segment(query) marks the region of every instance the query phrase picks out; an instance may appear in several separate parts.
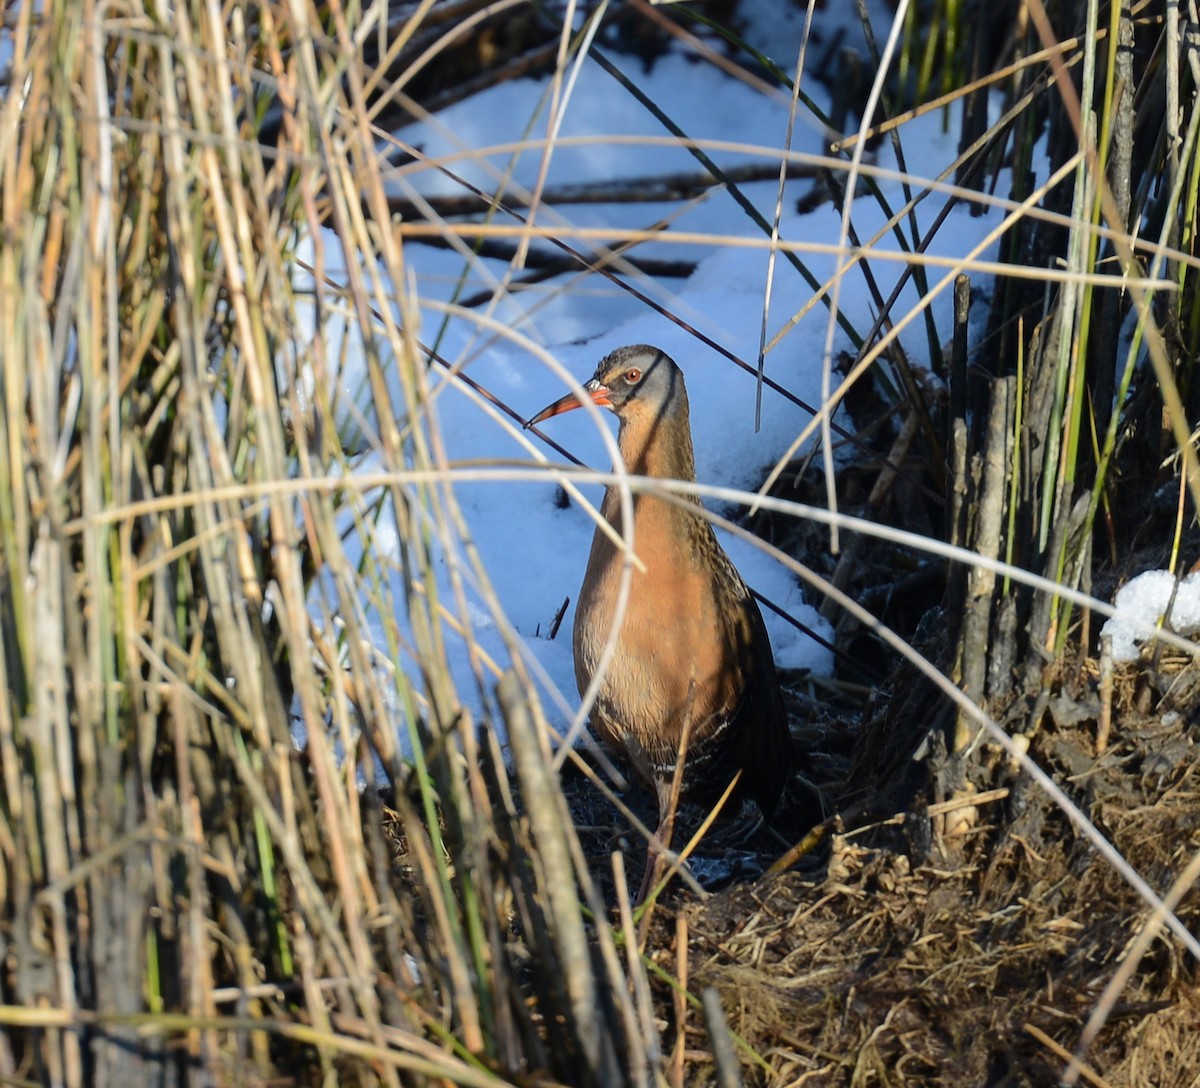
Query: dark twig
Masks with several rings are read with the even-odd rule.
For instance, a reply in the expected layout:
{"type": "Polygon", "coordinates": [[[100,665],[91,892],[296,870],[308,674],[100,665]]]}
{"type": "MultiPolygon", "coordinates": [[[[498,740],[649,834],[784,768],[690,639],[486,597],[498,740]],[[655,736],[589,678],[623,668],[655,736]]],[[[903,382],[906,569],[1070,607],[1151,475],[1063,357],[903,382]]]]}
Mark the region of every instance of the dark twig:
{"type": "MultiPolygon", "coordinates": [[[[719,176],[709,171],[693,171],[661,175],[650,175],[606,181],[564,185],[544,188],[540,196],[539,205],[593,205],[678,202],[693,199],[707,192],[730,185],[777,180],[781,169],[778,162],[751,163],[723,168],[719,176]]],[[[490,211],[497,205],[488,195],[466,194],[424,197],[420,207],[414,202],[397,197],[389,201],[392,212],[409,221],[425,219],[425,204],[440,218],[481,215],[490,211]]],[[[790,162],[785,164],[787,178],[811,178],[817,176],[818,168],[806,163],[790,162]]],[[[529,208],[528,194],[517,191],[504,192],[504,207],[512,209],[529,208]]]]}

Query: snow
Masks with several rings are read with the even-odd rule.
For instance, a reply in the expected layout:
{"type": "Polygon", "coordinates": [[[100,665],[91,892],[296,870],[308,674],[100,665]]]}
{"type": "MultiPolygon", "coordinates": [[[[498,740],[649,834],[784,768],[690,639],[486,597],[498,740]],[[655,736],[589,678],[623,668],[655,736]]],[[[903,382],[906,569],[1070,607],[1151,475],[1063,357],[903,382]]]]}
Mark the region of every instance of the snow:
{"type": "MultiPolygon", "coordinates": [[[[526,418],[591,374],[600,358],[622,344],[646,342],[666,350],[686,372],[700,482],[753,490],[810,419],[810,414],[770,389],[763,390],[761,426],[756,430],[756,380],[677,324],[601,277],[566,277],[506,294],[495,308],[447,314],[447,304],[504,278],[508,265],[410,242],[404,255],[421,307],[420,340],[526,418]]],[[[448,167],[489,191],[510,174],[514,185],[532,189],[543,166],[546,186],[699,170],[699,164],[627,90],[589,59],[556,121],[547,119],[545,81],[506,82],[398,134],[429,158],[460,155],[448,167]],[[556,126],[560,142],[544,161],[542,148],[481,156],[478,151],[539,137],[556,126]]],[[[550,720],[562,729],[578,707],[571,656],[572,605],[553,641],[546,634],[564,599],[577,596],[595,523],[578,502],[560,509],[556,482],[460,483],[453,489],[504,614],[495,615],[479,591],[468,591],[472,637],[503,668],[510,658],[501,627],[511,624],[530,663],[545,675],[550,720]]],[[[686,204],[542,206],[536,222],[560,226],[567,241],[576,227],[643,228],[670,218],[661,236],[637,246],[633,255],[696,262],[687,280],[633,278],[634,284],[678,318],[753,366],[757,356],[768,264],[765,236],[726,190],[686,204]],[[682,231],[715,235],[716,241],[672,241],[682,231]]],[[[638,61],[616,55],[616,60],[691,139],[736,142],[741,150],[712,153],[723,164],[751,161],[777,163],[788,123],[789,95],[766,95],[675,49],[644,73],[638,61]]],[[[814,293],[783,256],[777,258],[768,315],[768,339],[787,329],[766,360],[766,374],[812,406],[820,403],[827,310],[819,303],[789,328],[814,293]]],[[[558,455],[480,402],[458,382],[434,372],[437,429],[450,461],[530,461],[534,449],[557,463],[558,455]]],[[[823,284],[837,271],[840,217],[830,203],[805,216],[793,209],[814,182],[800,178],[786,184],[780,238],[807,248],[798,257],[823,284]]],[[[789,572],[749,543],[723,536],[722,542],[748,583],[825,638],[831,633],[789,572]]],[[[360,333],[310,316],[309,328],[330,359],[347,358],[335,385],[368,421],[360,333]]],[[[919,176],[954,159],[955,135],[939,113],[909,123],[902,132],[908,167],[919,176]]],[[[543,424],[544,430],[589,467],[609,468],[615,422],[609,417],[607,445],[585,411],[543,424]]],[[[763,611],[779,665],[829,673],[830,653],[767,608],[763,611]]],[[[958,207],[935,238],[929,253],[961,257],[1000,221],[996,211],[975,217],[958,207]]],[[[459,183],[419,161],[398,167],[389,182],[398,195],[459,193],[459,183]]],[[[844,273],[839,305],[856,329],[865,334],[876,314],[876,300],[859,268],[844,273]]],[[[452,639],[448,650],[460,695],[470,700],[475,674],[465,641],[452,639]]],[[[853,224],[864,243],[883,227],[886,215],[872,197],[855,201],[853,224]]],[[[788,12],[757,44],[794,51],[803,20],[788,12]]],[[[805,114],[794,128],[793,151],[814,156],[824,151],[819,127],[805,114]]],[[[450,601],[449,563],[469,575],[459,545],[445,540],[441,550],[442,600],[450,601]]],[[[774,215],[777,182],[744,185],[743,191],[768,220],[774,215]]],[[[872,260],[877,289],[887,298],[905,264],[872,260]]],[[[938,337],[945,343],[951,332],[950,294],[945,291],[932,302],[938,337]]],[[[946,203],[934,193],[915,210],[923,233],[946,203]]],[[[332,235],[321,238],[326,271],[335,277],[342,257],[332,235]]],[[[921,325],[903,342],[913,364],[925,367],[921,325]]],[[[381,530],[368,544],[398,560],[396,541],[381,530]]],[[[898,181],[880,182],[893,210],[906,200],[898,181]]],[[[895,313],[905,313],[921,300],[911,279],[895,313]]],[[[804,90],[824,108],[829,95],[806,74],[804,90]]],[[[879,166],[896,167],[888,140],[877,151],[879,166]]],[[[895,253],[900,247],[889,230],[875,248],[895,253]]],[[[953,271],[930,269],[930,285],[953,279],[953,271]]],[[[839,329],[834,351],[853,352],[851,340],[839,329]]],[[[368,474],[381,466],[371,453],[355,469],[368,474]]],[[[785,71],[795,70],[795,52],[774,57],[785,71]]],[[[587,485],[583,493],[598,505],[601,488],[587,485]]],[[[359,429],[344,406],[343,432],[359,429]]],[[[312,239],[300,248],[302,261],[313,257],[312,239]]],[[[483,713],[483,693],[471,710],[483,713]]]]}
{"type": "Polygon", "coordinates": [[[1160,624],[1177,634],[1188,637],[1200,634],[1200,572],[1193,572],[1179,580],[1169,571],[1155,570],[1141,573],[1130,580],[1118,591],[1114,603],[1119,614],[1108,619],[1102,627],[1101,635],[1112,639],[1112,653],[1114,661],[1129,661],[1138,659],[1141,642],[1149,639],[1160,624]]]}

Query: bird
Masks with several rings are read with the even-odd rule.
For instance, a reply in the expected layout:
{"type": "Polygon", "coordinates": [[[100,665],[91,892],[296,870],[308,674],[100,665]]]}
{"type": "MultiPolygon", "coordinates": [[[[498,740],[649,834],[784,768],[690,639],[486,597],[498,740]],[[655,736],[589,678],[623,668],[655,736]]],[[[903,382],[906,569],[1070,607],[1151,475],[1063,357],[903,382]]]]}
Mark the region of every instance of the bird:
{"type": "MultiPolygon", "coordinates": [[[[590,721],[605,746],[624,754],[639,777],[654,790],[658,808],[658,839],[668,850],[673,814],[671,799],[676,772],[681,771],[680,796],[712,802],[740,774],[735,796],[752,796],[767,821],[773,816],[794,765],[794,749],[769,637],[756,600],[719,543],[695,492],[686,492],[673,501],[642,489],[632,496],[633,549],[643,568],[635,570],[611,661],[601,678],[590,721]]],[[[602,359],[582,392],[592,402],[618,416],[618,450],[629,474],[694,483],[696,478],[687,393],[682,370],[662,349],[642,344],[617,348],[602,359]]],[[[625,553],[599,525],[594,535],[574,618],[573,649],[576,679],[581,697],[591,685],[617,616],[625,553]]],[[[614,483],[607,487],[599,514],[618,535],[624,534],[620,488],[614,483]]],[[[527,428],[584,405],[573,392],[547,406],[530,419],[527,428]]],[[[649,862],[638,901],[644,896],[654,865],[649,862]]]]}

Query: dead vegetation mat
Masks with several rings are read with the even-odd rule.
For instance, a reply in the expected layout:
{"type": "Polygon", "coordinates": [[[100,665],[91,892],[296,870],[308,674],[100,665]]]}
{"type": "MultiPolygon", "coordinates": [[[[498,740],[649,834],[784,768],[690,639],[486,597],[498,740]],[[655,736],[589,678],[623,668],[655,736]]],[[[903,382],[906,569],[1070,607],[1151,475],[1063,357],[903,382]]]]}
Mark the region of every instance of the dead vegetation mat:
{"type": "MultiPolygon", "coordinates": [[[[832,834],[818,873],[794,872],[732,886],[704,900],[681,891],[673,906],[687,921],[690,984],[695,992],[714,985],[722,997],[730,1028],[748,1045],[742,1052],[746,1083],[802,1085],[1038,1085],[1058,1083],[1102,994],[1150,911],[1131,888],[1030,780],[981,743],[970,761],[966,789],[992,801],[970,807],[971,818],[951,825],[930,815],[930,792],[920,790],[888,817],[832,834]]],[[[1085,717],[1068,727],[1029,721],[1030,752],[1161,896],[1200,846],[1200,773],[1196,762],[1197,710],[1194,664],[1128,666],[1118,677],[1112,739],[1104,752],[1095,752],[1096,723],[1085,717]]],[[[1086,1057],[1081,1083],[1169,1088],[1200,1085],[1200,993],[1195,962],[1171,935],[1158,936],[1114,1004],[1086,1057]]],[[[675,970],[677,921],[668,910],[647,947],[659,949],[663,968],[675,970]]],[[[1095,663],[1087,662],[1069,679],[1081,705],[1094,705],[1095,663]]],[[[687,1083],[706,1083],[704,1027],[697,1021],[687,1052],[700,1057],[687,1083]]],[[[1200,895],[1193,888],[1175,912],[1191,932],[1200,932],[1200,895]]],[[[843,782],[846,799],[887,784],[862,781],[868,761],[856,762],[857,782],[843,782]]],[[[893,730],[898,724],[886,713],[864,729],[893,730]]],[[[671,992],[662,987],[661,1015],[670,1022],[671,992]]]]}

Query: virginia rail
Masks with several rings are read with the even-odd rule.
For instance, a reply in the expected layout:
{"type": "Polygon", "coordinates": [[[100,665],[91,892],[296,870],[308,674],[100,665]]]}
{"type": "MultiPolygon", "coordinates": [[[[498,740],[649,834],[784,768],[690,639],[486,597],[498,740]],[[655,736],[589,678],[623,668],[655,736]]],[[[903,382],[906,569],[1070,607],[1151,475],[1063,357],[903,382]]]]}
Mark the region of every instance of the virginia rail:
{"type": "MultiPolygon", "coordinates": [[[[639,776],[654,788],[658,803],[659,839],[669,847],[672,781],[683,748],[682,794],[711,801],[741,772],[737,793],[752,796],[767,819],[773,814],[793,765],[792,743],[769,640],[758,605],[716,538],[695,494],[676,502],[640,492],[633,497],[633,547],[645,570],[635,569],[620,634],[592,710],[591,721],[605,744],[624,751],[639,776]],[[686,726],[686,748],[680,743],[686,726]]],[[[611,409],[619,419],[618,447],[628,471],[635,475],[695,482],[688,399],[682,371],[662,350],[644,344],[618,348],[602,360],[583,392],[597,405],[611,409]]],[[[614,622],[623,566],[621,551],[599,527],[595,533],[575,615],[573,648],[577,684],[581,695],[590,685],[614,622]]],[[[608,486],[600,512],[619,535],[623,532],[619,488],[608,486]]],[[[529,426],[583,405],[572,393],[534,415],[529,426]]]]}

